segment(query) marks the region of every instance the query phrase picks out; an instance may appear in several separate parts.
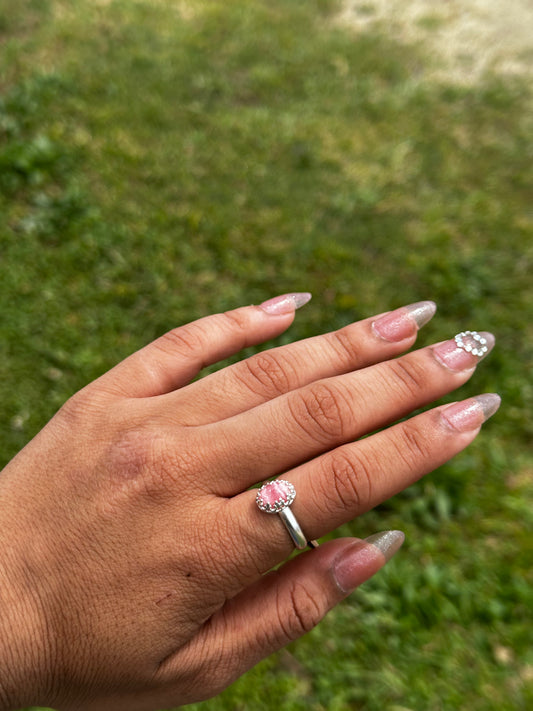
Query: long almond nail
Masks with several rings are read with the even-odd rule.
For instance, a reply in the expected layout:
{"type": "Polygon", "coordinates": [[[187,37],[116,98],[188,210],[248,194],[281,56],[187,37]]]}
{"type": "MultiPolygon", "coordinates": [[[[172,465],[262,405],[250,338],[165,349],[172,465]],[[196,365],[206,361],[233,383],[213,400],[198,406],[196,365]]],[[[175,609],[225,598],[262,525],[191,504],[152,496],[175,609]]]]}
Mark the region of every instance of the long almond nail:
{"type": "Polygon", "coordinates": [[[366,556],[372,555],[374,561],[376,555],[384,557],[387,563],[403,544],[405,537],[403,532],[394,530],[381,532],[370,536],[359,543],[348,547],[335,562],[333,574],[338,585],[343,592],[348,593],[361,583],[361,566],[366,556]]]}
{"type": "Polygon", "coordinates": [[[414,335],[418,329],[419,329],[431,320],[436,311],[436,304],[432,301],[421,301],[397,309],[378,318],[372,323],[372,327],[377,336],[385,340],[391,342],[398,342],[414,335]]]}
{"type": "Polygon", "coordinates": [[[458,372],[475,368],[478,363],[490,353],[494,346],[495,340],[494,335],[488,332],[465,331],[456,335],[455,338],[435,345],[432,349],[435,356],[440,363],[452,371],[458,372]]]}
{"type": "Polygon", "coordinates": [[[441,416],[446,425],[459,432],[465,432],[477,429],[499,409],[501,402],[501,397],[495,393],[486,393],[460,402],[454,403],[448,406],[441,411],[441,416]]]}
{"type": "Polygon", "coordinates": [[[310,301],[312,295],[306,291],[302,293],[291,293],[278,296],[268,300],[260,304],[260,308],[268,314],[271,315],[280,315],[293,312],[301,307],[310,301]]]}
{"type": "Polygon", "coordinates": [[[390,531],[385,531],[374,534],[364,539],[366,543],[369,543],[378,548],[384,556],[387,563],[399,549],[402,545],[405,539],[405,536],[403,532],[398,530],[392,530],[390,531]]]}

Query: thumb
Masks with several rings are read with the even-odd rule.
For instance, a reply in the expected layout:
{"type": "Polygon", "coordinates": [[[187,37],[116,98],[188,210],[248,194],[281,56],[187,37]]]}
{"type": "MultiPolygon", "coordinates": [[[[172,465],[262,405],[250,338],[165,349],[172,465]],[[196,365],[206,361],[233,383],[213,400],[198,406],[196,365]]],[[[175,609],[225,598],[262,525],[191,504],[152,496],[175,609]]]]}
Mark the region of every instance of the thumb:
{"type": "Polygon", "coordinates": [[[405,536],[399,531],[388,531],[371,536],[365,540],[344,538],[331,541],[318,548],[296,557],[243,592],[226,620],[226,634],[231,631],[242,657],[252,653],[255,657],[253,663],[284,646],[314,628],[333,607],[366,580],[373,576],[402,545],[405,536]]]}
{"type": "Polygon", "coordinates": [[[337,539],[295,557],[275,571],[269,573],[227,603],[222,610],[214,615],[200,632],[193,644],[203,650],[204,670],[209,668],[209,680],[212,686],[212,694],[217,693],[261,660],[309,631],[319,623],[328,611],[366,580],[373,576],[394,554],[404,542],[404,534],[399,531],[384,531],[363,540],[352,538],[337,539]]]}

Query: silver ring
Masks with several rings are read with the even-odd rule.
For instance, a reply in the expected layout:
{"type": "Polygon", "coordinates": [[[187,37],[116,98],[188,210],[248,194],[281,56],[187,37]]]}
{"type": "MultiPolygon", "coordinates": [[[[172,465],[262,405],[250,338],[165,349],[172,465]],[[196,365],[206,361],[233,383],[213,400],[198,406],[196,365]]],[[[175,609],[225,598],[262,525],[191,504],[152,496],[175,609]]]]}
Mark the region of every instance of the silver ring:
{"type": "Polygon", "coordinates": [[[257,491],[256,501],[257,505],[262,512],[278,514],[286,528],[296,548],[303,549],[309,545],[312,549],[318,547],[317,541],[308,541],[290,507],[294,500],[296,495],[295,486],[291,483],[282,479],[276,479],[266,483],[257,491]]]}

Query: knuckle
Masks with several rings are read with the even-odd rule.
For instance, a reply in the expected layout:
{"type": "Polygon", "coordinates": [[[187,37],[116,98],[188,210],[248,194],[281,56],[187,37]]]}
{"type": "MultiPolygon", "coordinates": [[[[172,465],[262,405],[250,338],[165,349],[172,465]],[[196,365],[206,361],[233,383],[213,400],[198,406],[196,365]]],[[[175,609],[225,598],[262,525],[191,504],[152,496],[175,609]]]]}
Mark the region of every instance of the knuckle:
{"type": "Polygon", "coordinates": [[[303,583],[293,581],[285,595],[279,595],[277,601],[277,612],[280,624],[286,639],[290,641],[298,638],[312,629],[320,622],[324,615],[324,612],[316,600],[303,583]]]}
{"type": "Polygon", "coordinates": [[[320,381],[300,392],[296,393],[292,401],[292,414],[307,435],[318,441],[330,442],[332,438],[342,438],[344,434],[346,413],[349,409],[347,395],[338,384],[334,385],[324,381],[320,381]]]}
{"type": "Polygon", "coordinates": [[[58,412],[56,417],[64,423],[68,427],[72,429],[82,427],[90,419],[92,414],[99,415],[103,410],[107,409],[108,403],[104,403],[98,392],[90,388],[90,386],[80,391],[68,399],[62,406],[58,412]]]}
{"type": "Polygon", "coordinates": [[[399,359],[388,362],[388,366],[391,370],[395,381],[395,391],[399,387],[410,396],[414,397],[419,396],[421,390],[423,390],[428,380],[428,375],[424,368],[414,358],[399,358],[399,359]]]}
{"type": "Polygon", "coordinates": [[[326,481],[329,492],[324,492],[325,505],[331,504],[336,512],[341,508],[346,511],[363,511],[370,507],[370,503],[372,499],[372,465],[363,454],[349,453],[340,449],[331,454],[330,471],[330,478],[326,481]]]}
{"type": "Polygon", "coordinates": [[[167,353],[178,353],[186,355],[197,353],[202,356],[207,348],[214,332],[221,332],[241,336],[240,348],[245,346],[249,327],[249,322],[243,310],[238,309],[207,317],[173,329],[162,336],[155,342],[155,346],[167,353]]]}
{"type": "Polygon", "coordinates": [[[248,317],[247,317],[245,309],[235,309],[226,311],[219,315],[221,319],[229,328],[233,332],[237,331],[238,333],[247,334],[250,327],[250,322],[248,317]]]}
{"type": "Polygon", "coordinates": [[[360,346],[355,342],[352,334],[353,330],[353,324],[352,324],[332,333],[327,336],[329,343],[335,352],[335,355],[341,359],[351,370],[354,364],[358,363],[360,359],[360,346]]]}
{"type": "Polygon", "coordinates": [[[245,376],[243,379],[251,390],[265,394],[271,398],[287,392],[291,389],[291,383],[293,379],[292,374],[288,365],[282,364],[276,356],[268,352],[264,352],[253,356],[242,363],[246,370],[245,376]]]}
{"type": "Polygon", "coordinates": [[[180,697],[189,698],[200,701],[219,694],[240,674],[245,670],[245,662],[240,654],[236,653],[235,647],[231,644],[213,644],[213,639],[224,640],[231,639],[232,630],[224,616],[219,615],[215,624],[213,619],[207,620],[202,631],[196,635],[193,645],[187,645],[179,650],[179,672],[172,666],[160,674],[161,681],[175,689],[179,682],[180,697]]]}
{"type": "Polygon", "coordinates": [[[162,336],[156,341],[154,345],[165,353],[177,353],[181,354],[202,353],[206,346],[207,335],[202,326],[197,322],[173,329],[162,336]]]}
{"type": "Polygon", "coordinates": [[[402,424],[400,437],[396,443],[396,453],[406,465],[409,469],[423,461],[427,460],[431,456],[431,451],[430,443],[422,430],[415,424],[409,421],[402,424]]]}
{"type": "Polygon", "coordinates": [[[86,408],[84,403],[82,403],[79,392],[77,394],[71,397],[64,403],[56,414],[54,418],[55,421],[67,430],[76,430],[83,426],[83,422],[85,419],[86,408]]]}

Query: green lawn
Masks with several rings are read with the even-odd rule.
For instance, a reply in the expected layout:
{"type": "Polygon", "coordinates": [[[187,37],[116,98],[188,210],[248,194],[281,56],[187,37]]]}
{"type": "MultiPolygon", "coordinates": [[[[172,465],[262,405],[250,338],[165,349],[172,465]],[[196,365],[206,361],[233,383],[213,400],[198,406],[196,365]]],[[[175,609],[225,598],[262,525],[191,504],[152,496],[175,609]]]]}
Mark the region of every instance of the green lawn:
{"type": "Polygon", "coordinates": [[[0,348],[1,448],[3,464],[42,426],[69,395],[136,348],[175,325],[217,310],[259,301],[284,291],[309,290],[316,296],[281,342],[329,330],[370,314],[429,297],[439,304],[439,314],[421,334],[420,344],[446,338],[465,328],[493,330],[498,339],[497,348],[460,395],[499,391],[503,407],[468,451],[397,498],[343,528],[340,533],[364,536],[381,529],[402,528],[407,544],[387,568],[328,616],[314,632],[253,670],[217,699],[197,706],[198,710],[371,711],[525,711],[533,706],[532,608],[533,385],[530,373],[533,347],[532,91],[525,79],[487,76],[471,87],[427,80],[424,68],[437,61],[427,47],[409,46],[379,33],[355,34],[334,22],[337,3],[324,0],[157,1],[19,0],[0,4],[0,348]]]}

